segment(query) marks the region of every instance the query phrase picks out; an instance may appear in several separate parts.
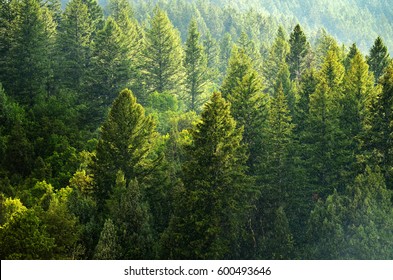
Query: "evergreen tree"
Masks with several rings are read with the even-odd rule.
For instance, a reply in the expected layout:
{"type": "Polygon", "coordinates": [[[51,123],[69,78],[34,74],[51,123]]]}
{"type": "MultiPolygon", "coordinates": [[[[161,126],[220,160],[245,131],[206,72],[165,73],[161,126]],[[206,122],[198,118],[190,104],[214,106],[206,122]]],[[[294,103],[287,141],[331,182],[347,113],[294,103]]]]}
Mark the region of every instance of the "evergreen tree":
{"type": "Polygon", "coordinates": [[[245,52],[234,47],[229,64],[228,73],[223,82],[222,89],[223,94],[231,103],[231,113],[237,123],[238,127],[244,127],[243,142],[247,147],[249,157],[246,165],[250,168],[250,173],[254,173],[257,163],[261,160],[263,153],[263,135],[267,117],[266,110],[266,98],[263,89],[261,78],[253,67],[250,59],[245,52]]]}
{"type": "Polygon", "coordinates": [[[280,26],[272,46],[269,51],[269,55],[264,68],[264,72],[266,80],[268,86],[267,89],[272,92],[274,91],[275,80],[290,50],[290,46],[287,40],[286,35],[284,29],[280,26]]]}
{"type": "Polygon", "coordinates": [[[393,85],[393,65],[389,65],[386,69],[385,73],[380,80],[380,89],[370,97],[370,101],[368,102],[367,115],[364,121],[364,135],[362,138],[362,145],[366,163],[372,166],[379,165],[382,173],[384,175],[387,187],[391,189],[393,185],[391,165],[393,161],[391,144],[392,130],[392,115],[393,101],[392,97],[393,85]]]}
{"type": "Polygon", "coordinates": [[[195,19],[192,19],[190,23],[186,44],[185,51],[185,63],[184,63],[186,70],[186,90],[188,95],[186,99],[187,100],[188,108],[191,110],[197,111],[201,104],[200,96],[203,94],[206,83],[206,71],[207,63],[202,44],[200,42],[200,35],[197,28],[197,23],[195,19]]]}
{"type": "Polygon", "coordinates": [[[183,59],[183,55],[179,33],[173,26],[166,13],[157,7],[156,7],[152,18],[150,22],[150,27],[146,32],[146,45],[144,53],[144,68],[146,79],[146,84],[150,93],[156,91],[160,92],[181,93],[181,88],[184,76],[184,72],[182,63],[183,59]]]}
{"type": "Polygon", "coordinates": [[[120,29],[112,17],[108,17],[102,30],[98,31],[94,44],[91,62],[91,72],[89,76],[90,91],[92,107],[90,110],[103,110],[111,104],[119,91],[127,86],[130,81],[131,75],[130,71],[131,63],[128,49],[126,44],[125,37],[120,29]]]}
{"type": "Polygon", "coordinates": [[[360,52],[357,47],[356,44],[357,43],[353,43],[350,48],[348,53],[345,58],[344,63],[344,64],[346,71],[350,68],[351,64],[351,60],[353,59],[356,54],[360,52]]]}
{"type": "Polygon", "coordinates": [[[308,232],[310,243],[309,258],[318,259],[389,259],[393,256],[389,249],[393,241],[391,233],[392,218],[391,195],[384,183],[383,176],[379,173],[378,169],[374,171],[367,166],[365,172],[357,177],[353,184],[348,185],[345,194],[341,195],[336,192],[328,197],[326,202],[319,202],[311,214],[308,232]]]}
{"type": "Polygon", "coordinates": [[[94,255],[94,259],[101,260],[114,260],[118,259],[118,255],[120,250],[120,247],[117,240],[117,234],[116,229],[111,219],[107,219],[104,224],[104,226],[101,232],[99,240],[94,255]]]}
{"type": "Polygon", "coordinates": [[[59,57],[58,68],[56,70],[60,84],[79,92],[84,88],[87,76],[91,58],[93,35],[97,27],[95,26],[90,14],[89,9],[86,4],[84,4],[82,0],[71,0],[66,7],[59,28],[59,32],[57,45],[59,52],[59,57]]]}
{"type": "Polygon", "coordinates": [[[216,84],[219,83],[221,74],[219,70],[219,54],[220,52],[219,47],[215,39],[211,36],[210,32],[207,32],[206,37],[203,41],[203,45],[207,63],[207,73],[208,79],[215,82],[216,84]]]}
{"type": "Polygon", "coordinates": [[[299,24],[297,24],[294,29],[290,35],[289,43],[290,45],[290,51],[287,56],[287,61],[289,66],[291,78],[293,80],[299,81],[305,69],[304,66],[304,61],[307,55],[310,50],[310,46],[304,33],[299,24]]]}
{"type": "MultiPolygon", "coordinates": [[[[107,202],[109,210],[110,216],[116,229],[115,234],[117,233],[118,244],[122,246],[117,251],[113,251],[119,259],[150,259],[154,257],[153,250],[153,238],[150,224],[151,220],[148,206],[144,198],[143,186],[139,184],[136,180],[132,180],[128,185],[126,180],[122,171],[118,171],[116,179],[116,185],[111,196],[107,202]]],[[[117,248],[113,247],[112,250],[117,248]]]]}
{"type": "Polygon", "coordinates": [[[100,136],[101,136],[97,146],[96,159],[94,165],[94,173],[97,186],[96,195],[101,206],[105,199],[109,198],[113,188],[118,170],[122,170],[127,181],[137,179],[143,181],[148,161],[147,156],[150,150],[150,142],[154,129],[154,123],[150,117],[145,116],[143,107],[137,103],[130,90],[124,89],[114,101],[108,116],[101,129],[100,136]]]}
{"type": "Polygon", "coordinates": [[[50,44],[50,34],[47,33],[47,28],[46,24],[52,24],[44,21],[43,10],[40,5],[40,1],[36,0],[24,0],[15,3],[16,16],[13,21],[10,29],[12,38],[12,43],[8,55],[8,64],[7,76],[4,82],[5,88],[10,95],[15,97],[20,103],[31,106],[33,105],[35,97],[44,91],[47,79],[50,72],[50,66],[48,52],[50,44]]]}
{"type": "Polygon", "coordinates": [[[374,72],[375,83],[377,83],[379,79],[382,75],[384,71],[384,69],[388,66],[390,59],[390,57],[387,48],[384,44],[382,39],[378,36],[374,43],[374,44],[370,50],[369,57],[368,55],[367,61],[370,67],[370,71],[374,72]]]}
{"type": "Polygon", "coordinates": [[[200,259],[216,259],[241,257],[236,255],[241,234],[244,230],[245,218],[251,204],[253,195],[252,182],[245,174],[246,170],[245,164],[246,158],[244,147],[241,143],[241,138],[242,129],[236,129],[236,123],[230,114],[229,104],[223,99],[219,93],[215,93],[203,111],[201,120],[192,131],[193,141],[187,150],[188,159],[184,166],[183,173],[184,188],[181,194],[181,198],[176,207],[175,215],[163,241],[169,248],[169,256],[173,258],[200,259]]]}
{"type": "MultiPolygon", "coordinates": [[[[344,84],[344,94],[341,101],[343,108],[343,113],[341,122],[341,126],[347,138],[351,141],[359,141],[359,138],[364,122],[366,106],[368,101],[373,95],[374,88],[373,83],[373,76],[369,72],[369,68],[363,56],[357,51],[351,60],[349,68],[345,76],[343,86],[344,84]]],[[[352,148],[353,151],[357,149],[358,144],[353,143],[352,148]]]]}

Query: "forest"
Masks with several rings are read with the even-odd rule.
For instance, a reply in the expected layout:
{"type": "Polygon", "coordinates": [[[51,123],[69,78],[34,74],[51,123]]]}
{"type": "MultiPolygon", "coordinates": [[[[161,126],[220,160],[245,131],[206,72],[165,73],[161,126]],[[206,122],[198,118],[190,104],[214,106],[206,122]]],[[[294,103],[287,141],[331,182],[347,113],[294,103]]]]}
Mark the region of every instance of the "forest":
{"type": "MultiPolygon", "coordinates": [[[[124,260],[131,259],[393,259],[393,63],[383,37],[377,35],[369,42],[347,44],[323,28],[311,34],[294,18],[288,19],[259,11],[256,6],[247,10],[240,0],[237,8],[225,5],[224,1],[198,1],[176,0],[161,1],[95,0],[0,0],[0,259],[124,260]]],[[[269,1],[249,1],[256,4],[269,1]]]]}

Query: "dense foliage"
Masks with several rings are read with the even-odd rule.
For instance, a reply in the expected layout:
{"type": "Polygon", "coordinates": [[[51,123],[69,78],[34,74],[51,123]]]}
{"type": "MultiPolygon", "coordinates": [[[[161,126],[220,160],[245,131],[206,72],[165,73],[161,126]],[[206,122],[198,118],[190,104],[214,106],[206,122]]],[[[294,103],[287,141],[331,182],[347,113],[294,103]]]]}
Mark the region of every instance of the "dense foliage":
{"type": "MultiPolygon", "coordinates": [[[[312,44],[306,28],[295,22],[283,21],[246,8],[245,1],[236,1],[236,8],[216,6],[228,1],[168,1],[131,4],[126,0],[98,1],[93,0],[0,0],[0,259],[392,259],[393,229],[393,140],[393,63],[383,39],[378,36],[366,44],[371,46],[366,57],[357,44],[342,48],[334,37],[324,30],[315,36],[312,44]]],[[[248,1],[251,6],[258,7],[267,1],[248,1]]],[[[362,6],[364,1],[346,1],[362,6]]]]}

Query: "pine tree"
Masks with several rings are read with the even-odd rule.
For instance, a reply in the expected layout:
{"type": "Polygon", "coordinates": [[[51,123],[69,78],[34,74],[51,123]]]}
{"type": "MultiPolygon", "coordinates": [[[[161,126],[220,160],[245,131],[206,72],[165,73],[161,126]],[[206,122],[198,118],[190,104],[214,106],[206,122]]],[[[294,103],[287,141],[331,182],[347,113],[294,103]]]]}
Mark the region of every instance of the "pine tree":
{"type": "Polygon", "coordinates": [[[384,175],[387,187],[391,189],[393,185],[391,165],[393,161],[391,144],[392,130],[392,116],[393,101],[392,97],[393,85],[393,65],[389,65],[386,69],[384,74],[379,81],[380,89],[375,92],[370,98],[367,108],[367,116],[364,121],[364,135],[362,138],[362,145],[366,162],[371,166],[378,165],[380,166],[382,174],[384,175]]]}
{"type": "Polygon", "coordinates": [[[171,247],[169,255],[174,258],[199,259],[218,259],[235,257],[238,250],[238,242],[241,238],[241,234],[244,229],[246,215],[252,201],[253,193],[251,187],[253,182],[245,175],[246,169],[245,165],[246,157],[244,147],[241,143],[242,129],[236,129],[236,123],[230,114],[229,104],[223,99],[219,93],[215,93],[205,107],[200,121],[192,131],[193,141],[187,150],[188,158],[184,166],[183,175],[184,189],[181,193],[181,198],[176,207],[175,215],[163,241],[166,245],[171,247]]]}
{"type": "Polygon", "coordinates": [[[272,46],[269,51],[269,55],[267,60],[264,66],[264,73],[266,81],[268,86],[267,88],[270,92],[274,91],[275,80],[279,72],[282,67],[282,65],[285,61],[288,54],[290,50],[290,46],[287,40],[286,35],[284,29],[280,26],[272,46]]]}
{"type": "Polygon", "coordinates": [[[147,202],[145,200],[143,186],[135,180],[131,180],[128,184],[122,171],[118,171],[116,178],[116,185],[111,196],[107,201],[107,205],[109,210],[110,215],[117,233],[117,241],[119,245],[121,245],[116,253],[119,259],[150,259],[154,257],[153,250],[153,240],[150,222],[151,222],[151,218],[147,202]]]}
{"type": "Polygon", "coordinates": [[[177,94],[181,93],[181,88],[184,76],[184,72],[182,63],[183,59],[183,54],[180,37],[178,32],[173,26],[166,13],[157,7],[156,7],[152,18],[150,22],[150,27],[146,32],[146,45],[144,53],[144,68],[146,79],[146,84],[150,93],[156,91],[161,92],[161,93],[166,91],[173,94],[177,93],[177,94]]]}
{"type": "Polygon", "coordinates": [[[90,110],[101,110],[102,111],[110,105],[118,92],[129,84],[131,77],[130,69],[131,67],[131,62],[126,42],[122,32],[112,17],[108,17],[102,30],[98,31],[94,44],[91,61],[91,71],[89,74],[89,78],[91,101],[92,105],[90,110]]]}
{"type": "Polygon", "coordinates": [[[120,247],[117,240],[117,236],[116,229],[111,219],[107,219],[104,224],[104,226],[101,232],[99,241],[97,245],[95,250],[94,259],[101,260],[114,260],[118,259],[119,251],[120,251],[120,247]]]}
{"type": "Polygon", "coordinates": [[[359,51],[356,45],[356,43],[353,43],[350,48],[348,53],[345,58],[344,63],[344,64],[346,71],[349,69],[351,65],[351,61],[354,57],[359,51]]]}
{"type": "Polygon", "coordinates": [[[186,99],[187,101],[188,107],[190,110],[197,111],[201,104],[200,96],[203,94],[206,83],[206,71],[207,63],[202,44],[198,41],[200,41],[200,35],[197,28],[197,23],[195,19],[192,19],[190,23],[186,44],[185,51],[185,63],[184,63],[186,70],[186,90],[188,95],[186,99]]]}
{"type": "Polygon", "coordinates": [[[92,49],[93,33],[97,28],[92,20],[88,7],[84,4],[82,0],[71,0],[66,7],[59,28],[59,32],[57,46],[59,54],[59,59],[57,73],[60,84],[79,92],[83,89],[87,77],[92,49]]]}
{"type": "Polygon", "coordinates": [[[137,179],[143,181],[146,170],[145,169],[148,162],[146,157],[149,152],[151,143],[149,142],[152,136],[154,129],[154,123],[150,117],[146,117],[142,106],[137,103],[130,90],[124,89],[114,101],[108,116],[101,129],[100,136],[101,136],[97,146],[96,159],[94,166],[94,173],[97,186],[96,195],[101,206],[105,199],[107,199],[112,192],[118,170],[122,170],[127,181],[137,179]]]}
{"type": "Polygon", "coordinates": [[[44,21],[43,10],[40,5],[40,1],[36,0],[25,0],[15,3],[16,15],[11,25],[12,39],[12,43],[8,55],[8,63],[7,77],[4,81],[4,86],[8,93],[13,96],[21,103],[27,105],[32,106],[37,95],[45,90],[46,82],[50,72],[50,64],[48,60],[48,50],[50,45],[50,34],[47,33],[46,24],[51,24],[44,21]]]}
{"type": "Polygon", "coordinates": [[[287,61],[289,66],[291,78],[293,80],[299,81],[305,69],[304,66],[304,61],[310,50],[310,46],[304,33],[299,24],[297,24],[294,29],[290,35],[289,43],[290,45],[290,51],[287,56],[287,61]]]}
{"type": "Polygon", "coordinates": [[[223,94],[231,103],[231,113],[237,123],[238,127],[244,127],[243,142],[247,147],[249,156],[247,164],[252,174],[263,154],[263,135],[267,117],[266,108],[267,99],[264,93],[261,78],[253,67],[250,59],[245,52],[234,47],[229,64],[228,73],[223,82],[222,89],[223,94]]]}
{"type": "Polygon", "coordinates": [[[370,50],[370,53],[368,57],[367,56],[367,61],[370,67],[370,71],[374,72],[375,83],[377,83],[379,79],[382,75],[384,71],[384,69],[388,66],[390,59],[390,57],[387,48],[384,44],[382,39],[378,36],[374,43],[374,44],[370,50]]]}

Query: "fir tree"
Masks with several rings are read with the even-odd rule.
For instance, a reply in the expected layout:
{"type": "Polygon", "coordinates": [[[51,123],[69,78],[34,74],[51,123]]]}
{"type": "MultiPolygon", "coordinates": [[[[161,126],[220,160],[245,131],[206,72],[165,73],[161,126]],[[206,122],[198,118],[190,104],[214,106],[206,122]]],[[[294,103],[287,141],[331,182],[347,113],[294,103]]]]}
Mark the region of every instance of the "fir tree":
{"type": "Polygon", "coordinates": [[[374,72],[375,83],[377,83],[379,79],[382,75],[384,71],[384,69],[388,66],[390,59],[390,57],[387,48],[384,44],[382,39],[378,36],[374,43],[374,44],[370,50],[369,57],[368,55],[367,61],[370,67],[370,71],[374,72]]]}
{"type": "Polygon", "coordinates": [[[186,90],[188,95],[186,99],[187,100],[188,108],[191,110],[197,111],[201,104],[200,96],[203,94],[206,83],[206,71],[207,63],[202,44],[200,42],[200,35],[197,28],[197,24],[195,20],[196,19],[192,19],[189,26],[188,37],[186,42],[185,53],[185,63],[184,63],[186,70],[186,90]]]}
{"type": "Polygon", "coordinates": [[[304,71],[304,61],[307,55],[310,50],[310,46],[304,33],[299,24],[297,24],[294,29],[290,35],[289,43],[290,45],[290,51],[287,56],[287,61],[289,66],[291,78],[293,80],[299,81],[304,71]]]}
{"type": "Polygon", "coordinates": [[[184,72],[182,63],[183,59],[183,54],[180,37],[178,32],[173,26],[166,13],[157,7],[156,7],[152,18],[150,22],[150,27],[146,32],[146,45],[144,53],[144,69],[146,76],[146,84],[150,93],[155,91],[162,92],[160,93],[167,91],[173,94],[181,92],[181,87],[184,76],[184,72]]]}
{"type": "Polygon", "coordinates": [[[230,114],[229,104],[223,99],[219,93],[215,93],[203,111],[201,120],[192,131],[193,141],[187,150],[188,158],[183,170],[184,189],[181,193],[181,199],[178,203],[173,219],[163,242],[172,247],[169,254],[172,258],[201,259],[218,259],[235,257],[242,231],[244,231],[245,218],[252,201],[253,192],[251,188],[253,182],[245,175],[246,169],[245,165],[246,157],[244,147],[241,143],[242,129],[236,129],[236,123],[230,114]]]}
{"type": "Polygon", "coordinates": [[[114,101],[108,116],[101,129],[101,136],[97,146],[96,159],[94,166],[95,179],[97,186],[96,195],[101,206],[105,199],[107,199],[112,192],[118,170],[123,170],[126,180],[131,180],[138,179],[143,181],[146,165],[148,161],[146,158],[150,148],[150,142],[154,129],[154,123],[150,117],[145,116],[143,107],[136,102],[136,98],[132,94],[130,90],[124,89],[114,101]]]}
{"type": "Polygon", "coordinates": [[[104,224],[104,226],[101,232],[99,240],[95,250],[94,259],[101,260],[114,260],[118,259],[118,255],[120,250],[120,247],[117,240],[117,234],[116,229],[111,219],[107,219],[104,224]]]}

